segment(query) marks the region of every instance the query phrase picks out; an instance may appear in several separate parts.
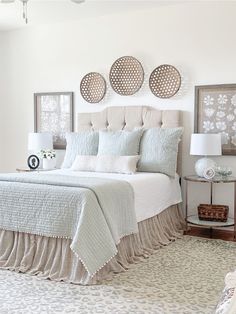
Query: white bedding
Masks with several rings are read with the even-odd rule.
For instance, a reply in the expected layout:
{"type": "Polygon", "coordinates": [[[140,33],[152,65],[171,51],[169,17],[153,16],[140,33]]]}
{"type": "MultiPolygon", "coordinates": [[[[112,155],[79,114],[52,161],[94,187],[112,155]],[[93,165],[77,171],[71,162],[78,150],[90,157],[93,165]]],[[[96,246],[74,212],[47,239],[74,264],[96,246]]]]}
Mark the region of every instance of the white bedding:
{"type": "Polygon", "coordinates": [[[66,169],[58,169],[58,170],[47,172],[48,174],[53,173],[85,177],[100,177],[116,179],[120,180],[124,180],[130,183],[133,188],[135,196],[135,210],[138,223],[139,222],[152,217],[160,213],[164,210],[170,206],[181,202],[182,201],[180,185],[179,184],[179,177],[177,174],[174,179],[170,178],[166,175],[159,173],[138,173],[131,175],[108,173],[86,172],[77,172],[66,169]]]}

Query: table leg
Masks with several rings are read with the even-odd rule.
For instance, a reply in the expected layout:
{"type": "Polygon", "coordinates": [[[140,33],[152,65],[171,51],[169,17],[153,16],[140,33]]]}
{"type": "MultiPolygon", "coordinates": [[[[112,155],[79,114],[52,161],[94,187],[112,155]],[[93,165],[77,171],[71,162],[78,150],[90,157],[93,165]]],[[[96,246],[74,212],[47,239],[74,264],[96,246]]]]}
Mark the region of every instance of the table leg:
{"type": "MultiPolygon", "coordinates": [[[[210,182],[210,203],[212,206],[213,202],[213,182],[210,182]]],[[[212,238],[213,230],[212,226],[211,228],[210,226],[210,238],[212,238]]]]}
{"type": "Polygon", "coordinates": [[[234,182],[234,241],[236,241],[236,182],[234,182]]]}
{"type": "Polygon", "coordinates": [[[210,238],[213,238],[213,229],[214,228],[210,227],[210,238]]]}
{"type": "Polygon", "coordinates": [[[185,183],[186,181],[185,194],[185,214],[186,230],[186,235],[188,231],[188,220],[187,222],[188,214],[188,182],[186,179],[185,183]]]}
{"type": "Polygon", "coordinates": [[[213,200],[213,182],[211,182],[210,185],[210,203],[212,206],[213,200]]]}

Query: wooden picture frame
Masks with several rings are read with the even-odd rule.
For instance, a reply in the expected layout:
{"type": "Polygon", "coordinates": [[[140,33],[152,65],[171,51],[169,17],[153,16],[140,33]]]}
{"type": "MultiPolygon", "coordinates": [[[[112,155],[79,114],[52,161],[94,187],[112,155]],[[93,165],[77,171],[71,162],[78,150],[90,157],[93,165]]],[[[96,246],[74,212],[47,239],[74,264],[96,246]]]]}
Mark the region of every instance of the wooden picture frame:
{"type": "Polygon", "coordinates": [[[236,84],[222,84],[220,85],[213,85],[195,86],[195,110],[194,133],[221,133],[222,137],[222,155],[236,155],[236,84]]]}
{"type": "Polygon", "coordinates": [[[53,135],[53,141],[54,149],[65,149],[66,145],[65,134],[74,130],[74,115],[73,96],[73,92],[55,92],[51,93],[34,93],[34,126],[35,132],[51,132],[53,135]]]}

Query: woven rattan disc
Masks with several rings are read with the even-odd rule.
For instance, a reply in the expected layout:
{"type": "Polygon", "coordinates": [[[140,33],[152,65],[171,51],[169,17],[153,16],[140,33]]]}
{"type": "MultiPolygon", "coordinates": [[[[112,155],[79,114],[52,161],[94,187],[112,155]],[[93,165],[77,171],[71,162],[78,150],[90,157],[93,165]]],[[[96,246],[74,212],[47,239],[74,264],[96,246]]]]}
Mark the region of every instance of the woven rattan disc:
{"type": "Polygon", "coordinates": [[[144,72],[143,68],[141,64],[138,60],[133,57],[129,56],[125,56],[116,60],[113,64],[110,71],[110,83],[112,87],[115,92],[121,95],[132,95],[136,93],[141,87],[143,83],[144,77],[144,72]]]}
{"type": "Polygon", "coordinates": [[[97,103],[101,101],[104,97],[106,92],[106,82],[102,75],[98,73],[94,72],[93,72],[86,74],[81,81],[80,87],[80,91],[82,96],[87,102],[92,103],[97,103]]]}
{"type": "Polygon", "coordinates": [[[172,97],[179,91],[181,84],[181,77],[179,72],[174,66],[165,64],[156,68],[151,74],[149,80],[149,86],[151,90],[154,95],[160,98],[168,98],[172,97]]]}

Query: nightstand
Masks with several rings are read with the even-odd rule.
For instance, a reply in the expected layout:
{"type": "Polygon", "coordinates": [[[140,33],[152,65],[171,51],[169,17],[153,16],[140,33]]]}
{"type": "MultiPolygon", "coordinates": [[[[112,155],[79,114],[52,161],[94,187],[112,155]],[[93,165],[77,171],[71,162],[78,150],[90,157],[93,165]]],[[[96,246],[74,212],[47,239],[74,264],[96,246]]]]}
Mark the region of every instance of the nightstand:
{"type": "Polygon", "coordinates": [[[184,179],[186,181],[185,194],[185,210],[186,230],[188,230],[188,224],[197,225],[202,227],[206,227],[210,228],[211,236],[212,238],[212,234],[213,228],[234,226],[234,231],[233,233],[234,241],[236,241],[236,177],[230,176],[225,179],[223,179],[219,177],[215,177],[211,180],[208,180],[204,178],[196,176],[197,175],[193,175],[189,176],[185,176],[184,179]],[[228,218],[227,222],[221,222],[207,221],[199,220],[198,215],[188,215],[188,194],[189,182],[195,183],[206,184],[210,185],[210,204],[213,204],[213,190],[214,184],[222,183],[223,184],[227,184],[229,183],[234,184],[234,217],[232,218],[228,218]]]}

